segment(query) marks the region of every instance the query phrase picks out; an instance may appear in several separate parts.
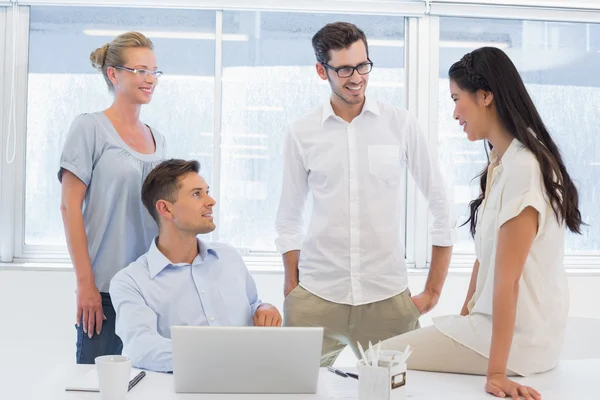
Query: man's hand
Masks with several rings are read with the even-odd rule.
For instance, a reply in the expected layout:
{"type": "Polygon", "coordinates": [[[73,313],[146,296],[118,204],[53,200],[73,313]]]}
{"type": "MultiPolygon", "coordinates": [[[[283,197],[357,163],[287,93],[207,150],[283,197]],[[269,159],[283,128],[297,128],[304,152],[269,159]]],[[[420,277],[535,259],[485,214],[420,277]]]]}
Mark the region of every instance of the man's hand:
{"type": "Polygon", "coordinates": [[[296,280],[294,281],[289,281],[291,282],[286,281],[284,285],[284,298],[288,296],[291,291],[296,288],[299,284],[300,283],[296,280]]]}
{"type": "Polygon", "coordinates": [[[272,305],[267,303],[264,303],[259,306],[254,315],[253,320],[255,326],[279,327],[282,323],[282,318],[277,308],[272,305]]]}
{"type": "Polygon", "coordinates": [[[83,331],[87,334],[89,338],[92,338],[94,331],[99,335],[101,331],[103,322],[106,318],[103,313],[102,301],[100,293],[94,284],[80,284],[77,289],[77,318],[76,322],[78,326],[81,322],[83,325],[83,331]]]}
{"type": "Polygon", "coordinates": [[[439,298],[440,297],[430,292],[425,291],[420,294],[415,296],[412,296],[411,299],[419,311],[421,315],[425,314],[431,310],[437,305],[439,298]]]}
{"type": "Polygon", "coordinates": [[[524,386],[512,381],[504,374],[488,374],[485,389],[487,392],[497,397],[503,398],[510,396],[515,399],[519,399],[522,397],[526,400],[541,400],[541,396],[539,392],[530,387],[524,386]]]}

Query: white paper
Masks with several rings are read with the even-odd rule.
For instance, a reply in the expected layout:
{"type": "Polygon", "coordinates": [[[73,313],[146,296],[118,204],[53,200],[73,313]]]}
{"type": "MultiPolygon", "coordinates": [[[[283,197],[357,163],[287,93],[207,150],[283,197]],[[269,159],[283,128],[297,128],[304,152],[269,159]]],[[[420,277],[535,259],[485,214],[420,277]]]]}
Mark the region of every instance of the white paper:
{"type": "Polygon", "coordinates": [[[327,394],[329,398],[344,399],[358,399],[358,380],[351,378],[345,378],[339,377],[339,379],[330,379],[327,383],[327,394]]]}
{"type": "MultiPolygon", "coordinates": [[[[83,376],[76,379],[68,384],[65,389],[67,391],[78,391],[95,392],[99,392],[99,387],[98,376],[96,368],[92,368],[83,376]]],[[[132,369],[131,370],[130,381],[136,377],[142,370],[132,369]]]]}

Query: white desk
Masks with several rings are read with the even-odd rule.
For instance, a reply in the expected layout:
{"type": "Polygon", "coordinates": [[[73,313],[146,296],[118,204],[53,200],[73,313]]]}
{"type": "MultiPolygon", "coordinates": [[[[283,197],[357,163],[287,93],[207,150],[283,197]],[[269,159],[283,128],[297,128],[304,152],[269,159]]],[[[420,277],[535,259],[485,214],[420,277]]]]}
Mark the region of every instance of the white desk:
{"type": "MultiPolygon", "coordinates": [[[[277,394],[271,395],[259,394],[255,395],[211,394],[177,394],[173,392],[172,375],[148,372],[146,377],[128,393],[128,400],[214,399],[227,400],[281,399],[298,400],[319,400],[337,398],[357,398],[357,381],[350,378],[342,378],[322,368],[320,375],[317,395],[287,395],[277,394]],[[344,393],[354,393],[352,397],[339,397],[344,393]]],[[[521,383],[529,385],[541,392],[543,400],[597,400],[600,396],[596,384],[600,378],[600,359],[564,361],[555,369],[547,373],[525,378],[516,379],[521,383]]],[[[485,377],[409,371],[407,377],[407,400],[458,400],[493,399],[484,392],[485,377]]],[[[72,365],[61,365],[52,370],[34,389],[30,398],[37,400],[51,400],[99,399],[99,393],[66,392],[64,388],[67,383],[84,374],[94,366],[72,365]]]]}

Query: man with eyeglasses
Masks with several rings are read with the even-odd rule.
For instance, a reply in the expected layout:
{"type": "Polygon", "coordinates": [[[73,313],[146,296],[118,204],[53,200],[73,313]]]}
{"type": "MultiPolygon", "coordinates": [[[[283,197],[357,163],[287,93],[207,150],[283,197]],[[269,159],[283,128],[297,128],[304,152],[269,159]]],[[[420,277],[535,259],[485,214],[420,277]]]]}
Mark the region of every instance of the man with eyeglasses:
{"type": "Polygon", "coordinates": [[[455,220],[441,173],[415,118],[406,111],[364,96],[372,66],[365,33],[353,24],[338,22],[325,26],[314,35],[312,43],[317,60],[316,69],[320,78],[329,82],[332,91],[331,98],[323,106],[292,124],[286,140],[282,192],[276,220],[277,248],[282,253],[285,268],[284,301],[284,326],[323,326],[325,330],[321,366],[331,365],[348,344],[359,358],[358,342],[365,348],[370,341],[374,343],[419,328],[419,316],[429,311],[437,304],[447,272],[455,239],[455,220]],[[402,239],[404,206],[402,184],[406,167],[428,201],[433,220],[431,232],[432,254],[431,264],[424,291],[412,298],[410,294],[402,239]],[[303,214],[308,192],[313,196],[313,208],[308,231],[305,236],[303,214]]]}

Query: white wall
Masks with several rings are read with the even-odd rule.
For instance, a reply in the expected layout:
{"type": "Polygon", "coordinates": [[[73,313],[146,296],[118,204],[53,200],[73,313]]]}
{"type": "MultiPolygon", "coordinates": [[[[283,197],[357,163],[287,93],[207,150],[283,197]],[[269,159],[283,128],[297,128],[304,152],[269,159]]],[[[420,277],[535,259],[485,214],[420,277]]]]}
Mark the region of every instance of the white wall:
{"type": "MultiPolygon", "coordinates": [[[[23,395],[17,395],[16,389],[32,385],[44,375],[54,365],[61,363],[74,363],[75,345],[75,282],[73,273],[64,271],[0,270],[0,399],[21,399],[23,395]]],[[[570,276],[571,300],[571,316],[600,318],[600,275],[595,276],[588,274],[584,276],[570,276]]],[[[429,324],[432,316],[459,312],[467,289],[469,278],[468,273],[450,273],[438,307],[429,315],[423,317],[421,323],[425,325],[429,324]]],[[[281,308],[283,300],[282,289],[282,274],[254,274],[261,298],[281,308]]],[[[410,281],[411,292],[416,293],[423,288],[425,276],[421,273],[411,275],[410,281]]],[[[345,352],[338,361],[339,366],[352,364],[353,357],[351,352],[345,352]]]]}

